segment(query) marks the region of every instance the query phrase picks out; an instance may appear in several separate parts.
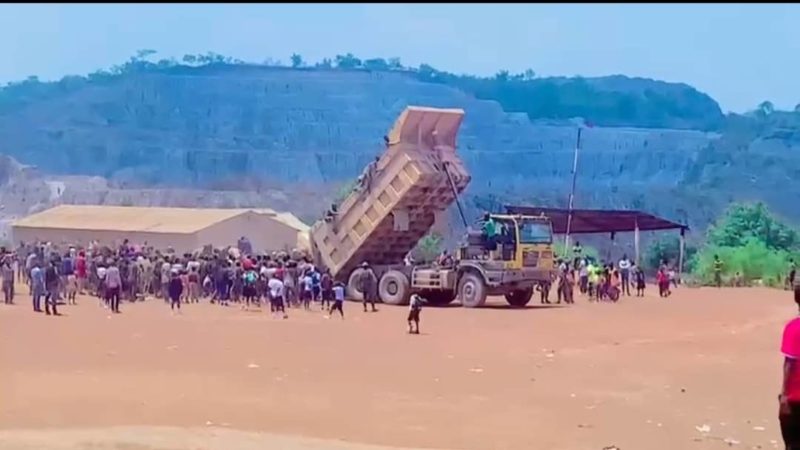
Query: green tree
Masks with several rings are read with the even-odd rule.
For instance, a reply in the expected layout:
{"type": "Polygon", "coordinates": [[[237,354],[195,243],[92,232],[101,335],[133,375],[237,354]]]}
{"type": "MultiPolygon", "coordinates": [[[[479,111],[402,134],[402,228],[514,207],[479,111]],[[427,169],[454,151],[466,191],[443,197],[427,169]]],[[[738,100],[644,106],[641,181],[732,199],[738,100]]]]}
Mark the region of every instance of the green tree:
{"type": "Polygon", "coordinates": [[[529,68],[524,71],[523,75],[525,80],[528,81],[532,80],[536,78],[536,74],[534,70],[533,70],[529,68]]]}
{"type": "Polygon", "coordinates": [[[415,258],[418,262],[427,263],[434,261],[442,251],[444,242],[443,237],[436,233],[429,233],[418,242],[413,253],[415,254],[415,258]]]}
{"type": "Polygon", "coordinates": [[[389,65],[384,59],[380,58],[373,58],[372,59],[368,59],[363,62],[364,68],[369,70],[376,71],[385,71],[389,70],[389,65]]]}
{"type": "Polygon", "coordinates": [[[315,67],[319,68],[328,69],[332,68],[333,64],[332,65],[332,60],[329,58],[323,58],[323,60],[315,64],[315,67]]]}
{"type": "Polygon", "coordinates": [[[800,239],[796,230],[781,222],[772,215],[763,203],[754,204],[735,204],[709,229],[707,243],[697,255],[694,273],[701,281],[708,284],[713,280],[713,257],[718,254],[723,263],[723,273],[728,279],[738,272],[746,281],[759,280],[771,286],[782,285],[787,273],[789,258],[800,258],[800,239]]]}
{"type": "Polygon", "coordinates": [[[388,64],[390,69],[393,70],[398,70],[403,69],[403,66],[399,57],[393,57],[388,59],[388,64]]]}
{"type": "Polygon", "coordinates": [[[723,217],[708,230],[708,241],[710,245],[721,247],[743,247],[749,238],[754,238],[763,242],[767,248],[779,250],[796,250],[800,244],[800,238],[797,231],[776,219],[769,211],[765,204],[760,202],[753,204],[735,204],[731,206],[723,217]]]}
{"type": "Polygon", "coordinates": [[[362,66],[362,61],[351,53],[348,53],[344,55],[336,55],[335,57],[336,67],[343,69],[351,69],[358,68],[362,66]]]}
{"type": "MultiPolygon", "coordinates": [[[[574,256],[572,253],[572,246],[575,242],[575,236],[571,236],[571,243],[569,251],[565,251],[564,242],[561,238],[553,243],[553,248],[557,258],[563,259],[566,254],[569,260],[573,260],[574,256]]],[[[594,247],[581,244],[583,256],[592,258],[597,261],[601,260],[598,250],[594,247]]]]}
{"type": "MultiPolygon", "coordinates": [[[[680,237],[671,235],[663,237],[652,242],[645,251],[644,259],[642,262],[644,268],[651,271],[658,268],[662,260],[667,260],[676,267],[679,261],[680,255],[680,237]]],[[[685,248],[684,261],[684,272],[692,272],[694,267],[695,259],[698,249],[694,246],[687,245],[685,248]]]]}
{"type": "Polygon", "coordinates": [[[294,68],[298,68],[303,66],[304,62],[302,56],[296,53],[293,53],[290,58],[291,60],[291,66],[294,68]]]}
{"type": "Polygon", "coordinates": [[[197,62],[197,58],[195,55],[187,54],[185,55],[184,55],[182,59],[184,63],[191,65],[195,64],[197,62]]]}

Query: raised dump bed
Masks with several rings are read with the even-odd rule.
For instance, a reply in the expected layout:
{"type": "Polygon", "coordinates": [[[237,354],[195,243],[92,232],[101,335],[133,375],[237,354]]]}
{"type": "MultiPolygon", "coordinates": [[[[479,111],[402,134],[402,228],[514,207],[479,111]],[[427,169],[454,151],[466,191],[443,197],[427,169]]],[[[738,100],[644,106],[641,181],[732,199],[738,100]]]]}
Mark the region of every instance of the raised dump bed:
{"type": "Polygon", "coordinates": [[[346,281],[352,271],[365,261],[374,266],[386,266],[402,264],[404,257],[433,226],[438,214],[446,210],[469,183],[470,177],[456,151],[456,138],[464,113],[462,109],[444,109],[409,106],[404,110],[387,136],[387,148],[377,161],[369,188],[353,191],[339,206],[337,216],[330,222],[320,221],[311,228],[311,242],[319,262],[330,270],[336,279],[346,281]]]}

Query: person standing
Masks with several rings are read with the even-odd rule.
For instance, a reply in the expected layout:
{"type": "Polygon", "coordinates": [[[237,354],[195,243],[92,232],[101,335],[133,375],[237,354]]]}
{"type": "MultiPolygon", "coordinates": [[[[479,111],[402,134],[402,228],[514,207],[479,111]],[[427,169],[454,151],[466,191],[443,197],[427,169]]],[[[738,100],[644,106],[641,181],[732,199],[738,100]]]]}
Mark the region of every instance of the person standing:
{"type": "Polygon", "coordinates": [[[106,271],[106,293],[107,301],[113,313],[120,313],[119,309],[120,297],[122,282],[121,275],[116,261],[112,259],[109,266],[106,271]]]}
{"type": "MultiPolygon", "coordinates": [[[[789,321],[784,328],[781,346],[781,352],[784,356],[782,386],[778,397],[779,405],[779,421],[782,437],[787,450],[800,450],[800,365],[798,361],[800,357],[800,315],[789,321]]],[[[793,288],[795,302],[800,308],[800,288],[793,288]]]]}
{"type": "Polygon", "coordinates": [[[723,264],[718,255],[714,255],[713,266],[714,280],[716,287],[721,288],[722,284],[721,274],[723,268],[723,264]]]}
{"type": "Polygon", "coordinates": [[[424,300],[417,294],[415,293],[411,295],[409,303],[409,313],[407,318],[408,326],[408,334],[419,334],[419,329],[420,315],[422,307],[424,300]]]}
{"type": "Polygon", "coordinates": [[[642,269],[638,266],[634,268],[634,275],[636,286],[637,297],[643,297],[646,286],[646,278],[644,273],[642,269]]]}
{"type": "Polygon", "coordinates": [[[270,300],[270,310],[273,315],[280,311],[284,319],[289,318],[285,311],[284,300],[284,282],[278,278],[276,273],[272,277],[268,282],[268,288],[270,300]]]}
{"type": "Polygon", "coordinates": [[[8,257],[4,259],[4,260],[0,269],[0,276],[2,276],[2,286],[4,298],[4,303],[9,305],[13,304],[14,290],[14,280],[15,272],[10,262],[8,257]]]}
{"type": "Polygon", "coordinates": [[[330,273],[330,269],[326,269],[322,275],[320,280],[321,292],[321,300],[322,308],[323,312],[330,308],[332,303],[334,299],[333,286],[333,280],[330,273]]]}
{"type": "Polygon", "coordinates": [[[59,284],[59,277],[56,266],[56,262],[54,259],[47,267],[45,271],[45,286],[46,290],[45,303],[45,311],[47,315],[51,315],[50,309],[52,305],[52,315],[59,315],[57,309],[57,304],[59,284]]]}
{"type": "Polygon", "coordinates": [[[78,285],[78,290],[81,295],[85,294],[87,275],[88,275],[87,268],[87,263],[85,253],[82,251],[80,251],[77,257],[75,266],[78,285]]]}
{"type": "Polygon", "coordinates": [[[623,295],[630,296],[630,277],[631,261],[628,259],[627,254],[624,254],[622,258],[618,264],[619,269],[621,278],[621,290],[623,295]]]}
{"type": "Polygon", "coordinates": [[[339,311],[342,319],[344,319],[343,308],[343,304],[345,297],[345,288],[344,284],[340,282],[336,282],[332,287],[334,301],[329,311],[329,315],[333,315],[333,311],[339,311]]]}
{"type": "Polygon", "coordinates": [[[360,290],[363,295],[363,306],[364,312],[367,312],[367,303],[371,303],[372,312],[378,312],[375,306],[377,294],[377,278],[373,270],[367,262],[362,262],[362,268],[363,270],[359,279],[360,290]]]}
{"type": "Polygon", "coordinates": [[[41,300],[45,293],[45,282],[44,271],[41,269],[40,264],[36,259],[32,263],[32,267],[30,275],[30,282],[33,305],[34,312],[42,312],[41,307],[41,300]]]}
{"type": "Polygon", "coordinates": [[[793,258],[790,258],[789,263],[788,283],[789,289],[794,289],[796,276],[796,264],[793,258]]]}
{"type": "Polygon", "coordinates": [[[180,312],[181,306],[181,297],[183,293],[183,282],[180,277],[178,272],[174,270],[171,270],[171,276],[170,281],[168,287],[168,293],[170,301],[170,307],[173,312],[177,306],[178,311],[180,312]]]}

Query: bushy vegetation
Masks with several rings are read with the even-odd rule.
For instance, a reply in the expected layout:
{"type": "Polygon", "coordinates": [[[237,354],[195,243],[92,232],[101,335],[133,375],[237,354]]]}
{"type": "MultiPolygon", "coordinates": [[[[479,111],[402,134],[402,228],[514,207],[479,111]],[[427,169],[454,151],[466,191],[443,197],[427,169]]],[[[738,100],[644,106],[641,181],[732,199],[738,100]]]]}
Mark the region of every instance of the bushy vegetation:
{"type": "MultiPolygon", "coordinates": [[[[563,238],[553,242],[553,246],[555,254],[558,258],[563,258],[565,254],[570,260],[573,260],[574,256],[572,251],[572,247],[575,243],[574,238],[571,238],[570,247],[569,251],[565,251],[564,243],[563,238]]],[[[601,260],[599,252],[596,248],[587,245],[581,244],[582,248],[582,255],[587,257],[591,257],[597,261],[601,260]]]]}
{"type": "Polygon", "coordinates": [[[789,262],[791,258],[800,259],[800,236],[796,230],[781,222],[771,214],[763,203],[754,204],[736,204],[730,207],[726,214],[714,225],[709,229],[706,243],[696,256],[693,275],[704,284],[711,284],[714,278],[713,265],[714,256],[718,255],[723,263],[722,273],[725,280],[730,280],[738,273],[746,283],[757,281],[770,286],[782,286],[788,273],[789,262]]]}
{"type": "MultiPolygon", "coordinates": [[[[645,252],[642,263],[643,269],[649,272],[656,271],[660,265],[662,260],[666,260],[668,263],[677,267],[680,256],[680,238],[676,235],[668,235],[654,241],[650,244],[645,252]]],[[[698,251],[697,247],[690,245],[686,245],[684,251],[684,264],[683,268],[684,272],[690,273],[694,270],[698,251]]]]}
{"type": "Polygon", "coordinates": [[[434,262],[444,248],[444,240],[442,236],[436,233],[429,233],[418,242],[412,253],[417,263],[429,263],[434,262]]]}
{"type": "Polygon", "coordinates": [[[580,117],[597,125],[669,128],[718,129],[724,119],[718,104],[708,96],[686,85],[617,76],[594,78],[537,77],[532,68],[516,75],[502,70],[492,77],[481,77],[454,74],[438,70],[427,64],[422,64],[417,67],[405,67],[399,58],[360,58],[350,53],[342,54],[310,64],[299,54],[293,52],[287,64],[268,58],[260,63],[251,63],[210,52],[194,55],[184,55],[180,60],[173,58],[156,59],[156,50],[142,49],[123,64],[115,65],[108,70],[99,70],[87,76],[68,76],[57,82],[42,83],[34,75],[23,81],[10,83],[0,91],[0,112],[30,101],[81,88],[91,83],[107,83],[123,75],[156,72],[182,71],[241,65],[275,67],[289,67],[300,70],[350,70],[403,72],[422,81],[443,84],[461,89],[481,99],[496,100],[506,111],[524,113],[532,119],[565,120],[580,117]]]}

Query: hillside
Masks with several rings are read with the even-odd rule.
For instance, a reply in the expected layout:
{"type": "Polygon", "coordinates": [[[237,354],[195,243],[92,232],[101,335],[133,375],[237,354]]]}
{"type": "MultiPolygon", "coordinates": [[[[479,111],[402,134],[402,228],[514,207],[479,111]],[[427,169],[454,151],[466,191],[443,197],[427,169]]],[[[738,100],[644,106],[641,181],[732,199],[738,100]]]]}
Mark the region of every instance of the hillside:
{"type": "MultiPolygon", "coordinates": [[[[132,62],[110,73],[99,72],[87,77],[69,77],[53,84],[31,79],[0,90],[0,151],[51,175],[87,175],[108,178],[111,189],[154,188],[242,189],[281,192],[285,206],[305,218],[313,218],[333,196],[333,187],[352,179],[382,147],[382,137],[398,113],[408,104],[465,108],[466,118],[459,138],[460,151],[474,177],[465,200],[472,214],[508,201],[565,205],[577,129],[568,119],[580,115],[598,126],[585,130],[579,173],[577,205],[581,207],[636,207],[704,228],[731,199],[763,199],[776,211],[798,222],[800,214],[789,206],[800,190],[795,182],[800,174],[797,127],[792,113],[724,117],[714,100],[686,85],[614,76],[595,79],[542,79],[504,74],[488,79],[450,75],[425,66],[413,71],[316,68],[297,69],[217,62],[196,66],[132,62]],[[323,192],[322,196],[292,195],[298,192],[323,192]]],[[[101,201],[139,202],[139,195],[121,195],[101,201]]],[[[150,194],[148,203],[157,204],[164,194],[150,194]]]]}

